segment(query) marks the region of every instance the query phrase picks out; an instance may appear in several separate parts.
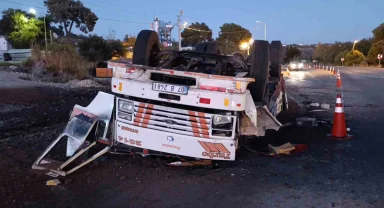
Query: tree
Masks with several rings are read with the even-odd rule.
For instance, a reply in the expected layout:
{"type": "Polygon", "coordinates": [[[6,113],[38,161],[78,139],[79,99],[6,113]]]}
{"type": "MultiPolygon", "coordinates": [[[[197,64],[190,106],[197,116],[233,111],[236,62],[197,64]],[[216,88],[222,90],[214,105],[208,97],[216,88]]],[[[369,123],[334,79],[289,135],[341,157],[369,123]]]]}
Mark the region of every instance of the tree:
{"type": "Polygon", "coordinates": [[[135,36],[126,34],[124,37],[123,42],[123,46],[129,49],[132,49],[134,47],[136,40],[137,37],[135,36]]]}
{"type": "Polygon", "coordinates": [[[79,50],[80,54],[88,60],[94,63],[94,66],[96,66],[96,63],[112,58],[107,56],[111,53],[109,53],[107,47],[106,41],[100,36],[95,35],[91,35],[86,39],[82,40],[79,44],[79,50]]]}
{"type": "Polygon", "coordinates": [[[220,28],[219,37],[216,39],[218,40],[222,50],[224,54],[232,54],[232,53],[240,50],[239,45],[243,42],[247,42],[251,39],[252,35],[248,29],[246,29],[239,25],[232,23],[224,23],[220,28]]]}
{"type": "Polygon", "coordinates": [[[358,42],[358,44],[357,42],[355,47],[356,49],[356,50],[360,51],[365,55],[363,56],[367,56],[370,49],[372,45],[372,38],[367,38],[369,39],[363,39],[358,42]]]}
{"type": "Polygon", "coordinates": [[[212,30],[203,22],[204,23],[195,22],[197,23],[193,23],[181,33],[182,41],[182,46],[194,46],[199,43],[205,41],[211,41],[212,39],[212,30]]]}
{"type": "Polygon", "coordinates": [[[27,19],[32,18],[32,15],[26,12],[19,9],[15,10],[16,9],[7,9],[2,12],[2,18],[0,21],[0,34],[6,35],[9,36],[12,31],[13,33],[15,24],[13,17],[16,14],[23,14],[27,19]]]}
{"type": "Polygon", "coordinates": [[[350,52],[345,56],[345,65],[348,66],[352,66],[356,64],[361,64],[364,60],[364,56],[361,52],[357,50],[354,50],[350,52]]]}
{"type": "Polygon", "coordinates": [[[316,48],[313,55],[313,59],[318,61],[319,62],[325,64],[330,64],[334,63],[336,56],[342,52],[346,50],[351,50],[353,46],[353,42],[336,42],[333,44],[323,44],[319,43],[316,48]]]}
{"type": "Polygon", "coordinates": [[[54,23],[60,24],[64,28],[66,36],[69,37],[71,34],[73,28],[73,24],[77,28],[82,32],[86,34],[93,31],[95,25],[98,19],[98,17],[88,8],[84,6],[82,2],[73,0],[47,0],[43,2],[48,9],[48,12],[53,18],[54,23]]]}
{"type": "Polygon", "coordinates": [[[373,42],[371,49],[369,50],[367,58],[368,64],[378,64],[377,54],[384,54],[384,40],[382,40],[374,43],[373,42]]]}
{"type": "Polygon", "coordinates": [[[342,65],[343,63],[342,64],[341,58],[344,58],[345,59],[347,55],[350,51],[346,50],[341,52],[335,57],[334,63],[337,65],[342,65]]]}
{"type": "Polygon", "coordinates": [[[298,58],[299,58],[299,57],[301,53],[301,52],[296,46],[292,45],[288,45],[287,47],[286,45],[286,53],[284,58],[284,62],[287,63],[298,58]]]}
{"type": "Polygon", "coordinates": [[[11,22],[12,22],[13,30],[9,35],[9,39],[13,47],[18,48],[30,48],[30,47],[32,43],[37,41],[37,38],[41,32],[40,27],[44,23],[34,18],[27,18],[24,13],[20,12],[16,12],[12,17],[11,22]]]}
{"type": "Polygon", "coordinates": [[[384,23],[381,24],[372,31],[373,35],[373,43],[380,42],[378,41],[384,40],[384,23]]]}

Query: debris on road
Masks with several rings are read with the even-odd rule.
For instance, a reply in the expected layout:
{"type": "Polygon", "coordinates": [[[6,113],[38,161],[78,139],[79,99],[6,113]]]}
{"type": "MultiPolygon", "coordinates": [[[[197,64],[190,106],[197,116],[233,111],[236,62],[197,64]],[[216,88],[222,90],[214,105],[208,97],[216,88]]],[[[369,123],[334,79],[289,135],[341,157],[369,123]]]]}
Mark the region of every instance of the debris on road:
{"type": "Polygon", "coordinates": [[[322,105],[321,103],[321,108],[324,109],[329,110],[330,109],[330,105],[328,104],[323,103],[322,105]]]}
{"type": "Polygon", "coordinates": [[[321,105],[318,103],[310,103],[309,105],[313,107],[319,107],[321,105]]]}
{"type": "Polygon", "coordinates": [[[306,144],[294,144],[295,149],[291,152],[296,153],[300,153],[306,151],[308,148],[306,144]]]}
{"type": "Polygon", "coordinates": [[[198,160],[194,161],[178,161],[169,163],[165,163],[169,166],[179,166],[183,167],[200,166],[207,166],[212,165],[212,161],[210,160],[198,160]]]}
{"type": "Polygon", "coordinates": [[[275,155],[284,154],[288,155],[292,152],[291,151],[295,150],[295,146],[291,145],[293,144],[287,143],[285,144],[277,147],[271,146],[273,145],[268,144],[268,148],[270,152],[269,156],[270,155],[275,155]]]}
{"type": "Polygon", "coordinates": [[[305,127],[304,126],[310,127],[315,126],[316,118],[302,117],[298,117],[300,118],[296,118],[296,122],[297,126],[305,127]]]}
{"type": "Polygon", "coordinates": [[[59,176],[57,173],[52,172],[48,172],[47,174],[46,172],[46,175],[56,178],[59,176]]]}
{"type": "Polygon", "coordinates": [[[46,182],[46,186],[56,186],[60,184],[61,182],[57,179],[52,179],[54,180],[50,180],[46,182]]]}

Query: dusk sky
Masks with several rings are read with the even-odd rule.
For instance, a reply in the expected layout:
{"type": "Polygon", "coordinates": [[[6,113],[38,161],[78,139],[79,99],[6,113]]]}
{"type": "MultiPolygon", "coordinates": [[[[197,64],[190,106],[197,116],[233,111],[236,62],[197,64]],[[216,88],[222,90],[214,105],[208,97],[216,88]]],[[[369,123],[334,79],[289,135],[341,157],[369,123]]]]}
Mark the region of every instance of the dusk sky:
{"type": "MultiPolygon", "coordinates": [[[[384,21],[384,0],[266,0],[246,0],[242,1],[226,0],[217,1],[199,0],[144,0],[140,1],[116,0],[112,1],[98,0],[82,0],[85,6],[90,8],[99,18],[93,33],[107,37],[110,30],[116,31],[116,38],[121,38],[126,34],[136,35],[141,29],[150,28],[149,22],[153,20],[154,15],[162,20],[176,22],[176,16],[182,8],[184,12],[183,19],[189,22],[205,22],[213,31],[213,36],[217,37],[220,26],[224,23],[236,23],[250,30],[254,39],[264,39],[264,30],[261,24],[256,24],[257,20],[267,23],[267,40],[282,40],[284,44],[296,43],[308,44],[322,42],[351,41],[372,36],[372,30],[384,21]],[[106,20],[105,19],[121,20],[121,22],[106,20]],[[139,23],[129,23],[124,21],[130,21],[139,23]]],[[[9,8],[16,8],[28,11],[31,6],[35,7],[40,15],[46,13],[46,9],[39,7],[44,7],[43,0],[9,0],[5,2],[0,0],[0,10],[5,10],[9,8]],[[31,5],[32,6],[19,5],[11,2],[31,5]]],[[[177,40],[176,28],[173,35],[177,40]]]]}

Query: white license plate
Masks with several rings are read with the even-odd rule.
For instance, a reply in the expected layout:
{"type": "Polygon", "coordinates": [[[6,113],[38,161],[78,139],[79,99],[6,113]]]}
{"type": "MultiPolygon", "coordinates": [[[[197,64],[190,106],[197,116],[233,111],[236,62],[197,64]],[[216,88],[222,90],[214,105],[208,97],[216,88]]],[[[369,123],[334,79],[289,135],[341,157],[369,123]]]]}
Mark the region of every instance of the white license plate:
{"type": "Polygon", "coordinates": [[[167,92],[171,93],[187,95],[188,91],[188,86],[182,86],[169,84],[157,83],[153,83],[152,88],[152,90],[156,91],[167,92]]]}

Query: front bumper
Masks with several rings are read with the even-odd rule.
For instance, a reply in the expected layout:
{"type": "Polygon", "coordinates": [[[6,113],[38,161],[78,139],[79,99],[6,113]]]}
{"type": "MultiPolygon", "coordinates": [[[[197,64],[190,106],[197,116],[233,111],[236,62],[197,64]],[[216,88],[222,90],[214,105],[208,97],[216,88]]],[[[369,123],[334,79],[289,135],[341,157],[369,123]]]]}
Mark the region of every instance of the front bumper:
{"type": "Polygon", "coordinates": [[[218,160],[235,160],[236,146],[236,140],[207,139],[173,133],[164,131],[160,131],[148,128],[144,128],[119,121],[115,121],[115,127],[116,142],[135,147],[177,155],[203,159],[218,160]]]}

